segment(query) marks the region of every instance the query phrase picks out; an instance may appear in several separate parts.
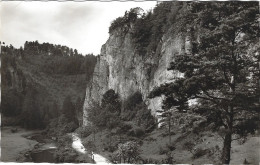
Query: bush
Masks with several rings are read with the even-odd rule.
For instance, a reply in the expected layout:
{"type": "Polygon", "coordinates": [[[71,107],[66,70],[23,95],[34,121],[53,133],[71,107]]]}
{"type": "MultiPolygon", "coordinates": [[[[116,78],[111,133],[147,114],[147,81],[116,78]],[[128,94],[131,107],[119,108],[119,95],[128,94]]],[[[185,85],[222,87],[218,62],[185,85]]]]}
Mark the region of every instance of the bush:
{"type": "Polygon", "coordinates": [[[143,128],[138,127],[136,128],[132,128],[129,132],[128,130],[128,135],[131,136],[140,138],[141,137],[145,134],[145,132],[143,128]]]}
{"type": "Polygon", "coordinates": [[[136,117],[137,117],[137,112],[139,109],[137,106],[143,102],[142,95],[140,92],[135,92],[135,93],[129,96],[128,97],[124,102],[123,110],[121,116],[124,119],[128,121],[132,120],[133,119],[136,117]]]}
{"type": "Polygon", "coordinates": [[[247,139],[247,137],[243,136],[238,139],[238,144],[241,145],[245,143],[247,139]]]}
{"type": "Polygon", "coordinates": [[[166,145],[167,147],[170,151],[174,151],[176,148],[174,143],[173,142],[171,143],[166,145]]]}
{"type": "Polygon", "coordinates": [[[145,164],[158,164],[159,163],[158,160],[157,160],[150,158],[148,159],[142,159],[142,163],[145,164]]]}
{"type": "Polygon", "coordinates": [[[177,133],[173,132],[168,133],[170,132],[165,132],[160,135],[163,137],[165,137],[171,135],[175,135],[177,133]]]}
{"type": "Polygon", "coordinates": [[[168,147],[164,148],[161,146],[159,148],[159,154],[162,155],[166,154],[171,151],[170,150],[168,147]]]}
{"type": "Polygon", "coordinates": [[[195,145],[194,143],[190,142],[185,142],[183,146],[185,150],[187,150],[193,154],[193,152],[192,152],[195,145]]]}
{"type": "Polygon", "coordinates": [[[76,132],[77,133],[82,137],[88,137],[92,132],[92,128],[88,127],[81,127],[77,129],[76,132]]]}
{"type": "Polygon", "coordinates": [[[152,137],[147,137],[145,140],[150,142],[154,141],[158,140],[152,137]]]}
{"type": "Polygon", "coordinates": [[[126,25],[129,26],[130,23],[135,21],[136,20],[138,15],[139,15],[140,8],[136,7],[138,8],[131,8],[130,11],[126,11],[124,16],[123,17],[119,17],[112,22],[109,28],[109,33],[111,33],[116,29],[122,27],[126,25]]]}
{"type": "Polygon", "coordinates": [[[48,130],[48,134],[51,136],[60,136],[65,134],[68,133],[75,131],[78,127],[74,122],[69,122],[67,118],[63,115],[62,114],[59,118],[53,119],[51,121],[47,129],[48,130]],[[57,129],[58,128],[60,129],[57,129]]]}
{"type": "Polygon", "coordinates": [[[120,159],[117,155],[117,153],[114,153],[109,155],[110,161],[114,164],[120,163],[120,159]]]}
{"type": "Polygon", "coordinates": [[[173,157],[171,152],[167,152],[169,153],[166,153],[166,159],[161,160],[161,163],[164,164],[173,164],[175,161],[173,157]]]}
{"type": "Polygon", "coordinates": [[[92,141],[85,141],[87,142],[83,142],[83,146],[89,151],[91,151],[96,152],[97,148],[96,150],[96,146],[94,142],[92,141]]]}
{"type": "Polygon", "coordinates": [[[139,127],[140,128],[136,128],[134,131],[135,135],[135,137],[140,137],[144,135],[145,133],[144,129],[139,127]]]}
{"type": "Polygon", "coordinates": [[[100,129],[105,128],[113,129],[114,128],[120,126],[121,123],[119,115],[120,115],[121,109],[121,103],[120,99],[118,95],[114,90],[110,89],[104,93],[103,98],[102,96],[101,107],[97,102],[93,104],[91,108],[88,111],[88,121],[89,121],[96,127],[100,129]]]}
{"type": "MultiPolygon", "coordinates": [[[[133,141],[129,141],[123,144],[119,144],[118,146],[118,150],[115,152],[115,156],[118,158],[121,158],[118,160],[122,161],[120,159],[122,158],[123,159],[123,163],[138,163],[136,162],[140,160],[140,152],[138,143],[133,141]]],[[[120,161],[119,163],[121,163],[120,161]]]]}
{"type": "Polygon", "coordinates": [[[119,126],[120,128],[121,133],[122,132],[126,132],[130,130],[131,128],[132,130],[132,125],[127,123],[123,123],[119,126]]]}
{"type": "Polygon", "coordinates": [[[108,145],[110,146],[107,146],[105,150],[109,151],[107,152],[112,152],[116,151],[117,147],[116,149],[116,146],[108,145]]]}
{"type": "Polygon", "coordinates": [[[191,158],[196,159],[200,157],[205,155],[205,153],[206,155],[208,151],[206,150],[204,150],[200,148],[198,148],[193,155],[193,157],[191,158]]]}
{"type": "Polygon", "coordinates": [[[71,145],[73,141],[71,136],[69,135],[65,135],[60,137],[59,137],[57,142],[58,146],[59,147],[63,147],[61,148],[66,147],[71,147],[71,145]]]}
{"type": "Polygon", "coordinates": [[[135,92],[135,93],[129,96],[124,103],[124,109],[127,110],[131,110],[135,108],[136,106],[137,105],[143,102],[142,95],[140,92],[135,92]]]}

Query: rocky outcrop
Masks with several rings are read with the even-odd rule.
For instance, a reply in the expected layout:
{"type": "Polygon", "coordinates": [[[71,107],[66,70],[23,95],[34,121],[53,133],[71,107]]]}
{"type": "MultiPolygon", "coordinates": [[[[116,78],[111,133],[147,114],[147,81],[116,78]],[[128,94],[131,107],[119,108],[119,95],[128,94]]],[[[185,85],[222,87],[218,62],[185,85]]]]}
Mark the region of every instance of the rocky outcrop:
{"type": "Polygon", "coordinates": [[[182,75],[176,72],[167,70],[171,61],[173,60],[176,55],[185,52],[189,52],[191,48],[190,39],[189,35],[176,34],[168,32],[165,33],[157,47],[157,51],[149,55],[144,55],[138,54],[133,43],[131,35],[131,27],[126,34],[122,29],[115,30],[110,36],[106,43],[102,47],[101,52],[96,65],[92,79],[87,86],[85,100],[83,110],[83,126],[88,124],[87,118],[88,109],[92,107],[93,102],[100,102],[103,94],[108,90],[111,89],[115,90],[120,96],[122,101],[130,95],[137,91],[141,92],[146,103],[153,115],[156,115],[156,110],[160,110],[163,96],[152,99],[147,98],[148,95],[155,87],[168,82],[174,81],[175,78],[182,75]]]}

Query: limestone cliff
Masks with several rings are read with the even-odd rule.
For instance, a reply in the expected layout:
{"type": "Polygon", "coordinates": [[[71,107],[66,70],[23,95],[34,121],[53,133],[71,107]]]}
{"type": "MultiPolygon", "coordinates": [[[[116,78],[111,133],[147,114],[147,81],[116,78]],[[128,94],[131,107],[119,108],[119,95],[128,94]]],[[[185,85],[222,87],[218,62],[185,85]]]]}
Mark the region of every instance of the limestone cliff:
{"type": "Polygon", "coordinates": [[[131,25],[126,33],[124,33],[124,28],[120,28],[111,33],[109,38],[106,43],[102,46],[100,55],[96,64],[92,80],[87,86],[83,111],[84,114],[83,119],[83,125],[87,125],[88,122],[86,118],[88,113],[88,110],[91,106],[93,102],[100,102],[103,94],[109,89],[113,89],[118,93],[122,100],[126,99],[130,95],[137,91],[141,92],[146,103],[153,115],[156,115],[156,110],[161,109],[162,98],[160,97],[152,99],[148,99],[147,97],[150,91],[155,87],[165,83],[173,81],[179,74],[172,71],[168,71],[167,68],[175,55],[190,51],[191,48],[189,32],[184,35],[171,32],[170,30],[166,31],[157,46],[156,52],[145,56],[138,54],[133,43],[132,36],[133,29],[131,25]]]}

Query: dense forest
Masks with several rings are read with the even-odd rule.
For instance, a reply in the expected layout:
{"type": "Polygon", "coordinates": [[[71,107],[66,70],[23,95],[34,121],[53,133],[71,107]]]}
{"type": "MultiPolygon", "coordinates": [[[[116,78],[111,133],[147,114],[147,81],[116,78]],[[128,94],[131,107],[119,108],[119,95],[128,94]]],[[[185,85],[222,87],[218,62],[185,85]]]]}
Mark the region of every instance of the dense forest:
{"type": "Polygon", "coordinates": [[[5,125],[5,120],[9,124],[18,124],[30,129],[45,128],[51,120],[63,114],[71,118],[68,120],[73,120],[77,126],[83,121],[81,116],[84,98],[84,91],[88,82],[91,79],[96,61],[96,57],[92,54],[84,56],[78,53],[76,49],[71,49],[65,46],[55,45],[48,43],[43,43],[41,44],[36,41],[30,42],[26,41],[23,48],[15,49],[12,45],[2,46],[1,58],[2,62],[2,96],[1,111],[3,115],[3,125],[5,125]],[[11,121],[4,119],[9,118],[11,121]],[[15,120],[10,119],[15,118],[15,120]]]}

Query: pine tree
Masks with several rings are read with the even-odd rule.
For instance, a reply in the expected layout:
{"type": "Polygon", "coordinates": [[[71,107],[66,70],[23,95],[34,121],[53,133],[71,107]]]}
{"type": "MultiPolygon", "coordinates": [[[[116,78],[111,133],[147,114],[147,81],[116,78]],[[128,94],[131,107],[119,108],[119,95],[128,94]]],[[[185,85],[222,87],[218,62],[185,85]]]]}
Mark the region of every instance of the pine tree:
{"type": "MultiPolygon", "coordinates": [[[[190,18],[194,18],[187,28],[197,28],[199,25],[200,33],[198,47],[196,51],[189,54],[184,54],[177,56],[169,69],[178,71],[184,73],[184,77],[178,78],[174,83],[164,85],[151,93],[153,97],[161,94],[168,93],[168,99],[172,94],[181,98],[195,99],[203,101],[198,105],[199,109],[204,111],[204,115],[217,114],[214,119],[219,125],[224,127],[225,131],[221,161],[224,165],[230,163],[230,153],[231,149],[232,135],[237,132],[237,125],[257,117],[257,112],[260,108],[256,103],[259,96],[259,91],[255,82],[252,77],[257,73],[257,59],[255,58],[256,50],[255,45],[259,45],[259,26],[257,21],[259,14],[259,7],[257,2],[227,2],[223,3],[219,2],[212,3],[191,3],[190,18]]],[[[176,102],[171,106],[184,105],[180,102],[176,102]]],[[[168,101],[171,103],[175,101],[168,101]]]]}

